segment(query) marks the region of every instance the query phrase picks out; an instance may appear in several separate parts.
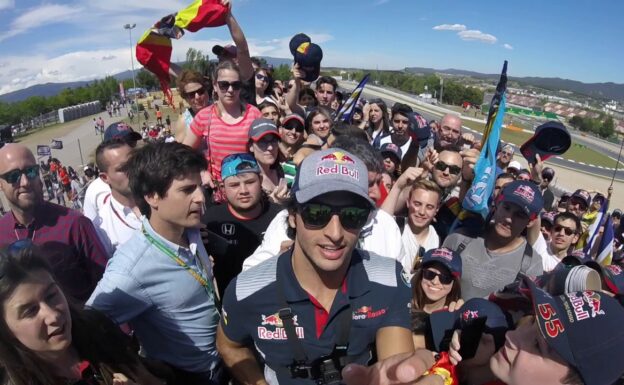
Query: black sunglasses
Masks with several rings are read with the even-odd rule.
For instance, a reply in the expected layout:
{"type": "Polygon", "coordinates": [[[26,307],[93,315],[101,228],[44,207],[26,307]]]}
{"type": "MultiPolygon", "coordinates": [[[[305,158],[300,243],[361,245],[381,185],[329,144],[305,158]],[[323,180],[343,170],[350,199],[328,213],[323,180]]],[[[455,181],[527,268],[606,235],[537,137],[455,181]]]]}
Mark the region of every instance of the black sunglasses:
{"type": "Polygon", "coordinates": [[[294,124],[293,125],[289,125],[281,126],[286,130],[293,130],[293,129],[298,132],[302,132],[304,131],[304,127],[300,125],[294,124]]]}
{"type": "Polygon", "coordinates": [[[240,81],[229,82],[227,81],[217,81],[217,84],[220,90],[224,92],[228,90],[231,86],[234,91],[236,91],[240,90],[242,86],[242,82],[240,81]]]}
{"type": "Polygon", "coordinates": [[[333,215],[338,215],[341,224],[345,229],[350,230],[360,229],[365,225],[368,220],[371,209],[355,206],[349,206],[337,207],[319,203],[305,203],[299,207],[298,211],[305,225],[312,228],[321,228],[327,225],[330,221],[333,215]]]}
{"type": "Polygon", "coordinates": [[[8,182],[8,183],[13,185],[19,182],[22,174],[26,175],[28,180],[33,180],[39,176],[39,165],[33,165],[22,169],[18,169],[12,170],[4,174],[0,175],[0,177],[8,182]]]}
{"type": "Polygon", "coordinates": [[[446,285],[447,285],[453,282],[453,278],[450,274],[437,273],[434,271],[428,269],[424,269],[423,272],[423,277],[425,280],[432,281],[437,277],[438,277],[440,283],[446,285]]]}
{"type": "Polygon", "coordinates": [[[461,171],[461,167],[456,165],[449,165],[442,161],[437,161],[434,166],[437,170],[441,171],[445,171],[448,167],[449,173],[453,175],[458,175],[461,171]]]}
{"type": "Polygon", "coordinates": [[[206,91],[205,87],[202,86],[202,87],[194,91],[188,92],[183,92],[183,95],[181,95],[185,98],[189,98],[194,97],[197,95],[203,95],[207,92],[206,91]]]}
{"type": "Polygon", "coordinates": [[[255,75],[257,80],[259,80],[268,82],[269,81],[269,77],[265,76],[261,74],[257,74],[255,75]]]}
{"type": "Polygon", "coordinates": [[[555,225],[553,228],[554,232],[557,233],[561,233],[559,232],[563,229],[565,234],[568,236],[570,236],[576,233],[576,231],[571,229],[570,228],[559,225],[555,225]]]}

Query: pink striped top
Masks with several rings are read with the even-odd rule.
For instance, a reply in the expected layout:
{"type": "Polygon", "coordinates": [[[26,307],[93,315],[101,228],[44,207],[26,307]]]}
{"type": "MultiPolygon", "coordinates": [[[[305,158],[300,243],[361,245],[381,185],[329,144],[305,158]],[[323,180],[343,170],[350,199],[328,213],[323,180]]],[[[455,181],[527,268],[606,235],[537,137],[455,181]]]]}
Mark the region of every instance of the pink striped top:
{"type": "Polygon", "coordinates": [[[190,128],[195,135],[203,137],[207,145],[207,150],[204,154],[208,162],[211,175],[213,180],[221,181],[221,164],[223,159],[230,154],[248,152],[248,133],[252,122],[263,115],[254,105],[247,104],[242,120],[237,123],[231,124],[224,122],[218,114],[216,108],[216,103],[199,111],[194,118],[190,126],[190,128]]]}

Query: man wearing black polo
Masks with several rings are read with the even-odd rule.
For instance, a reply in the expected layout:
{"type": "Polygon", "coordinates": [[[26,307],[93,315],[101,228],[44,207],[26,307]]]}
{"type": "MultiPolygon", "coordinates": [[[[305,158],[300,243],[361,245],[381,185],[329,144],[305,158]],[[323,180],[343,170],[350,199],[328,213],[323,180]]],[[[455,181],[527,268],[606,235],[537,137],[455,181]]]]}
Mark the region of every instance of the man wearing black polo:
{"type": "Polygon", "coordinates": [[[374,204],[368,196],[368,171],[363,161],[343,150],[329,149],[314,153],[302,162],[292,192],[295,200],[289,205],[289,226],[296,234],[293,248],[280,256],[271,258],[240,274],[227,288],[223,302],[223,316],[218,330],[217,345],[225,363],[241,383],[296,384],[315,384],[329,378],[339,379],[341,368],[348,363],[368,364],[371,354],[371,345],[375,344],[377,356],[380,361],[397,354],[413,352],[408,304],[411,296],[397,261],[354,248],[361,230],[368,220],[374,204]],[[251,348],[252,344],[264,358],[265,370],[263,374],[251,348]]]}

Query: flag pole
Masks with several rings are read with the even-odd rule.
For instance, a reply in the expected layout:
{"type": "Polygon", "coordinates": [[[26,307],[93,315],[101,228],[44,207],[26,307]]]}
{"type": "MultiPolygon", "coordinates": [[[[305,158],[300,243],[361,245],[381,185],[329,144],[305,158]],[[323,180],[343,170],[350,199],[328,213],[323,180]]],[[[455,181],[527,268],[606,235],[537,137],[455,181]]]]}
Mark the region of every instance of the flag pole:
{"type": "Polygon", "coordinates": [[[621,144],[618,156],[613,174],[611,182],[609,187],[613,187],[612,186],[614,182],[615,176],[617,172],[620,161],[621,156],[623,147],[624,145],[624,138],[622,141],[621,139],[621,144]]]}

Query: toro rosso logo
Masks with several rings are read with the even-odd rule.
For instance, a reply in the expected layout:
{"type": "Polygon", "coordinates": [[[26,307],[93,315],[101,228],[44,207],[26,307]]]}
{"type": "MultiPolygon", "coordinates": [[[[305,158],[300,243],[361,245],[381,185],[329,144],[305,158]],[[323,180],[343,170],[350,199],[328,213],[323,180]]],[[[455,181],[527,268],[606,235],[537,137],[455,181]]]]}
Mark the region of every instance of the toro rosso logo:
{"type": "Polygon", "coordinates": [[[460,314],[463,321],[464,320],[465,321],[473,319],[479,318],[479,311],[477,310],[474,311],[470,310],[466,310],[460,314]]]}
{"type": "Polygon", "coordinates": [[[446,248],[440,248],[432,252],[432,257],[436,257],[444,259],[450,261],[452,261],[453,257],[452,251],[446,248]]]}
{"type": "Polygon", "coordinates": [[[513,193],[514,195],[519,196],[525,200],[529,203],[532,203],[534,199],[535,192],[530,186],[526,185],[519,185],[513,193]]]}
{"type": "Polygon", "coordinates": [[[383,308],[378,310],[373,310],[373,306],[363,306],[353,311],[352,316],[352,320],[363,320],[376,318],[383,315],[387,313],[387,308],[383,308]]]}
{"type": "MultiPolygon", "coordinates": [[[[267,315],[261,315],[261,325],[257,329],[259,339],[268,340],[287,340],[287,335],[283,326],[283,322],[277,313],[266,316],[267,315]],[[271,328],[267,328],[268,325],[271,328]]],[[[293,324],[296,326],[295,331],[297,338],[302,339],[304,338],[304,328],[299,326],[296,314],[293,317],[293,324]]]]}

